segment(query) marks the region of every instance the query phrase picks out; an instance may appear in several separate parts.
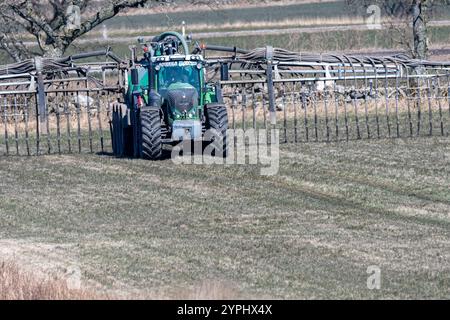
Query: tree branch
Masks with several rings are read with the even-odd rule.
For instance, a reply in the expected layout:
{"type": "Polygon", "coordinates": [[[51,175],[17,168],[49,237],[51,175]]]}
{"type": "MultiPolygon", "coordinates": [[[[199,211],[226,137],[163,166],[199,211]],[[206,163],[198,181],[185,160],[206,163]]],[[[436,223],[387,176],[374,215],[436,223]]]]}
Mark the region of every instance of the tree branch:
{"type": "Polygon", "coordinates": [[[88,32],[105,21],[113,17],[118,14],[122,10],[128,8],[134,8],[142,6],[150,0],[114,0],[116,1],[111,1],[111,3],[103,9],[98,12],[92,17],[81,24],[80,28],[73,31],[65,34],[65,42],[70,43],[75,39],[88,32]]]}
{"type": "Polygon", "coordinates": [[[50,44],[53,42],[57,42],[58,38],[55,36],[55,32],[47,22],[34,10],[33,5],[31,1],[26,1],[17,5],[12,3],[10,6],[11,10],[19,16],[30,24],[30,28],[28,30],[30,33],[30,30],[34,30],[35,33],[41,31],[45,33],[47,37],[46,44],[50,44]]]}
{"type": "Polygon", "coordinates": [[[100,2],[92,0],[12,0],[0,1],[0,50],[5,50],[15,61],[36,54],[21,42],[19,38],[28,34],[32,35],[44,56],[61,56],[74,40],[90,31],[105,21],[115,16],[121,11],[127,8],[134,8],[142,6],[149,2],[162,3],[169,0],[111,0],[100,2]],[[71,5],[80,15],[81,24],[73,28],[67,28],[72,17],[71,5]]]}
{"type": "Polygon", "coordinates": [[[6,33],[0,30],[0,47],[8,53],[13,59],[13,60],[17,62],[30,58],[30,54],[28,49],[24,46],[23,42],[15,38],[14,34],[10,33],[6,33]]]}

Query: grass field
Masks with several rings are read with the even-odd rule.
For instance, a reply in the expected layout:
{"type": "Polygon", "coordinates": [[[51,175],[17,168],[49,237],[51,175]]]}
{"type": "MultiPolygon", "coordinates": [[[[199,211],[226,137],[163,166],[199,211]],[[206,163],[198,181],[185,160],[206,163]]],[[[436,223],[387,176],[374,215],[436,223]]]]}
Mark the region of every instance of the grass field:
{"type": "Polygon", "coordinates": [[[178,166],[167,160],[156,162],[123,159],[94,155],[79,155],[0,158],[0,251],[2,259],[13,259],[25,268],[38,269],[65,268],[72,265],[80,266],[85,286],[138,297],[186,297],[200,288],[211,288],[228,298],[450,298],[450,140],[446,138],[421,138],[412,140],[392,140],[360,141],[336,144],[281,144],[280,174],[270,177],[260,176],[260,166],[178,166]],[[373,265],[381,268],[381,290],[367,290],[367,267],[373,265]]]}
{"type": "MultiPolygon", "coordinates": [[[[299,143],[280,144],[279,173],[273,176],[261,176],[261,165],[177,165],[169,159],[156,162],[115,158],[109,155],[111,144],[107,119],[92,117],[92,132],[88,134],[86,120],[78,135],[76,122],[68,123],[63,116],[57,128],[55,114],[50,117],[50,136],[40,136],[39,152],[56,154],[28,157],[15,154],[37,153],[35,125],[27,136],[21,123],[16,137],[14,119],[0,125],[0,299],[43,298],[80,298],[233,299],[237,298],[312,299],[351,299],[450,298],[450,114],[446,103],[430,102],[408,114],[403,104],[397,105],[394,97],[386,104],[369,105],[368,118],[364,117],[363,101],[340,106],[337,115],[331,98],[329,106],[321,100],[309,109],[287,107],[277,114],[281,140],[294,141],[294,125],[299,143]],[[369,266],[381,269],[381,290],[370,290],[367,286],[369,266]],[[81,273],[82,287],[73,289],[66,281],[78,269],[81,273]],[[415,139],[384,139],[396,135],[397,118],[399,135],[406,138],[412,129],[415,139]],[[361,138],[370,140],[356,141],[358,124],[361,138]],[[78,151],[79,143],[82,154],[63,154],[78,151]]],[[[184,20],[188,30],[200,35],[194,41],[247,48],[269,45],[302,52],[365,51],[401,48],[389,30],[370,30],[364,27],[364,9],[350,8],[343,1],[281,0],[278,5],[266,5],[253,1],[251,6],[193,9],[154,13],[142,9],[112,18],[72,45],[66,54],[97,50],[109,46],[121,57],[127,56],[138,35],[153,35],[164,30],[179,30],[184,20]],[[336,26],[349,26],[340,30],[329,30],[336,26]],[[248,35],[238,35],[241,29],[248,35]]],[[[436,10],[435,20],[444,20],[430,27],[430,45],[435,49],[447,48],[450,41],[450,5],[436,10]]],[[[229,109],[230,127],[252,127],[252,109],[229,109]]],[[[262,111],[257,109],[254,122],[262,129],[262,111]]],[[[0,61],[9,61],[1,51],[0,61]]]]}

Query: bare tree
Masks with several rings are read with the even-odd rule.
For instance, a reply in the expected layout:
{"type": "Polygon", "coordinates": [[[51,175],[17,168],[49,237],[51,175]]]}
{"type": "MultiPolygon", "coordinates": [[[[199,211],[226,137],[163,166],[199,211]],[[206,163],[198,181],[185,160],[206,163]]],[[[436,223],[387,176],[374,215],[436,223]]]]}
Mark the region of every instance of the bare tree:
{"type": "Polygon", "coordinates": [[[18,61],[37,55],[48,57],[60,57],[76,39],[90,31],[105,21],[115,16],[120,12],[128,8],[134,8],[142,6],[148,3],[162,3],[166,0],[111,0],[107,1],[89,0],[9,0],[0,2],[0,49],[6,51],[11,58],[18,61]],[[30,47],[25,45],[25,40],[29,41],[35,39],[38,48],[33,51],[30,47]]]}
{"type": "Polygon", "coordinates": [[[441,5],[450,5],[450,0],[347,0],[347,3],[354,8],[361,7],[365,9],[374,4],[379,6],[385,18],[384,23],[390,32],[395,41],[409,50],[413,57],[420,59],[427,59],[429,52],[429,34],[427,25],[433,15],[441,5]]]}

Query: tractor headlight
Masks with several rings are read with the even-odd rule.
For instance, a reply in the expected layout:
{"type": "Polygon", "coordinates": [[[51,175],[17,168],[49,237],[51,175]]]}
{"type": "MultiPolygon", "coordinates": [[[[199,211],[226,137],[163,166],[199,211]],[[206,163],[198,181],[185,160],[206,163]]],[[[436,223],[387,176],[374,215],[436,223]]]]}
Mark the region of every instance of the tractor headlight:
{"type": "Polygon", "coordinates": [[[156,71],[158,71],[162,68],[161,67],[160,65],[156,65],[155,68],[156,71]]]}
{"type": "Polygon", "coordinates": [[[200,69],[198,70],[202,69],[202,64],[201,63],[197,63],[197,66],[196,64],[197,69],[200,69]]]}

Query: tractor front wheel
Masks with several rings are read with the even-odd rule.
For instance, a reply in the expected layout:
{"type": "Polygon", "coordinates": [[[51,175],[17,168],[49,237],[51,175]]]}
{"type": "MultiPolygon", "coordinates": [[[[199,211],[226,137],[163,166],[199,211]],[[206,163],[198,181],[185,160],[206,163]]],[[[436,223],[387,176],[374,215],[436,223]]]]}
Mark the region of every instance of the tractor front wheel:
{"type": "Polygon", "coordinates": [[[141,148],[141,158],[149,160],[159,160],[162,156],[162,139],[161,120],[159,110],[141,109],[140,113],[142,141],[141,148]]]}
{"type": "Polygon", "coordinates": [[[228,151],[227,131],[228,129],[228,118],[227,109],[225,105],[217,103],[205,105],[206,129],[211,130],[212,132],[211,142],[210,143],[214,145],[215,150],[220,150],[220,154],[215,152],[214,153],[215,156],[222,155],[223,157],[227,157],[228,151]]]}

